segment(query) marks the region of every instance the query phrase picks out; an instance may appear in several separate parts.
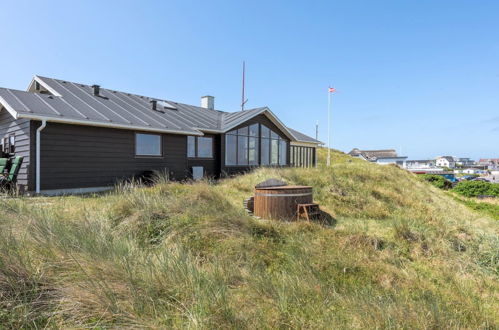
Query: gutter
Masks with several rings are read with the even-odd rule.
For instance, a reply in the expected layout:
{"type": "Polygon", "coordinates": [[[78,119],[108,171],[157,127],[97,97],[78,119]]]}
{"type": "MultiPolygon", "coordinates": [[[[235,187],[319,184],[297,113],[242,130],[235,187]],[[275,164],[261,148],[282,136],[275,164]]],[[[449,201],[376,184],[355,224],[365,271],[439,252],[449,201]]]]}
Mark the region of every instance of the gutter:
{"type": "Polygon", "coordinates": [[[137,131],[152,132],[169,134],[202,136],[205,135],[201,132],[196,130],[194,131],[187,131],[173,130],[157,128],[150,128],[139,126],[128,125],[109,123],[102,123],[91,121],[80,120],[72,119],[66,119],[58,117],[41,116],[28,114],[18,114],[17,118],[22,118],[40,121],[51,121],[49,122],[68,124],[86,126],[101,127],[121,129],[137,131]]]}
{"type": "Polygon", "coordinates": [[[41,157],[41,140],[40,142],[41,136],[41,131],[46,127],[47,123],[46,119],[42,119],[42,124],[36,131],[36,193],[40,195],[41,182],[40,178],[41,172],[41,163],[40,165],[41,157]]]}

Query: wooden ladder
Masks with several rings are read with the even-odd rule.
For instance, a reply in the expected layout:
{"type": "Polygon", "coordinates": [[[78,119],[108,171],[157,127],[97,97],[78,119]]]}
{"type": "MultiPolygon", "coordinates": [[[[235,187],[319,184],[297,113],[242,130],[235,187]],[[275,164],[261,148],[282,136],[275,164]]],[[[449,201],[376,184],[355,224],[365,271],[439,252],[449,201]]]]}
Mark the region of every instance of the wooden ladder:
{"type": "Polygon", "coordinates": [[[319,206],[319,204],[315,203],[309,203],[307,204],[298,204],[297,207],[297,219],[304,218],[308,221],[310,221],[312,217],[313,218],[318,217],[321,213],[319,206]]]}

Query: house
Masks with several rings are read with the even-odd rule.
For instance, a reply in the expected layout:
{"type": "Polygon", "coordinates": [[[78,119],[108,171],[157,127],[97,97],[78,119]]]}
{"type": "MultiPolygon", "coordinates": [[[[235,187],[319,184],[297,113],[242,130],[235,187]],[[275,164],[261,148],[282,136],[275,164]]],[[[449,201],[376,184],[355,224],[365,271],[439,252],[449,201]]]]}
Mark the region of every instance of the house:
{"type": "Polygon", "coordinates": [[[18,178],[19,189],[30,192],[66,193],[104,190],[121,180],[153,171],[166,172],[171,179],[179,180],[204,176],[217,177],[243,172],[258,166],[314,166],[316,162],[315,149],[320,142],[285,126],[277,116],[267,107],[235,112],[226,112],[215,109],[214,96],[201,97],[201,107],[123,92],[35,75],[26,91],[0,88],[0,136],[2,150],[9,156],[24,156],[24,162],[18,178]],[[290,160],[290,150],[294,158],[290,160]]]}
{"type": "Polygon", "coordinates": [[[475,165],[475,161],[469,158],[462,158],[454,157],[454,162],[455,160],[456,165],[463,167],[467,167],[475,165]]]}
{"type": "Polygon", "coordinates": [[[405,168],[408,169],[434,169],[436,166],[436,161],[434,160],[407,160],[405,163],[405,168]]]}
{"type": "Polygon", "coordinates": [[[460,171],[458,172],[465,174],[486,174],[487,172],[486,170],[475,168],[467,168],[460,171]]]}
{"type": "Polygon", "coordinates": [[[450,156],[441,156],[436,158],[436,166],[438,167],[455,168],[456,165],[454,157],[450,156]]]}
{"type": "Polygon", "coordinates": [[[499,158],[489,158],[485,159],[480,159],[479,161],[479,165],[484,166],[482,167],[487,168],[490,170],[499,170],[499,158]]]}
{"type": "Polygon", "coordinates": [[[384,165],[389,164],[396,164],[404,167],[405,160],[406,162],[407,157],[403,156],[398,156],[396,151],[394,149],[378,150],[362,150],[355,148],[348,153],[350,156],[362,159],[384,165]]]}

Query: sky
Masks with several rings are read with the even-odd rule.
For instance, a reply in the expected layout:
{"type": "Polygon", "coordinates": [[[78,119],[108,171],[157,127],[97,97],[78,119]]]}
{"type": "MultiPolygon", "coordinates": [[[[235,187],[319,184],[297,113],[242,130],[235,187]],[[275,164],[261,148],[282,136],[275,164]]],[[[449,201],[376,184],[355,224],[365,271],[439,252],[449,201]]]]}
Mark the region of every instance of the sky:
{"type": "Polygon", "coordinates": [[[477,158],[499,158],[499,1],[424,0],[334,1],[92,1],[3,1],[0,13],[0,87],[25,90],[34,74],[89,84],[99,83],[102,87],[197,105],[203,95],[214,95],[216,108],[225,111],[240,110],[242,61],[246,61],[246,108],[268,106],[286,125],[315,137],[315,125],[319,122],[319,139],[327,143],[328,103],[328,86],[334,86],[338,91],[332,95],[331,147],[347,152],[355,147],[362,149],[394,149],[410,159],[433,158],[440,155],[477,158]]]}

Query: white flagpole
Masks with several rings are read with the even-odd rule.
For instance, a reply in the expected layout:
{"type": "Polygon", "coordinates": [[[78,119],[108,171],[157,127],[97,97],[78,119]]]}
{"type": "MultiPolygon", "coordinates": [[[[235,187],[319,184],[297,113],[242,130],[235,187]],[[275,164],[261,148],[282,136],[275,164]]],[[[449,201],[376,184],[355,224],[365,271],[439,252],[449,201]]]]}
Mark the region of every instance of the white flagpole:
{"type": "Polygon", "coordinates": [[[331,131],[330,133],[331,127],[331,92],[329,88],[328,89],[328,147],[327,166],[329,167],[331,163],[331,131]]]}

